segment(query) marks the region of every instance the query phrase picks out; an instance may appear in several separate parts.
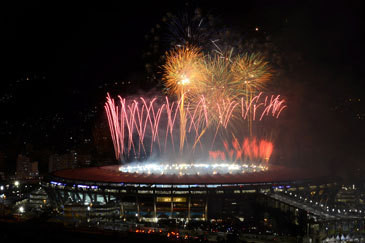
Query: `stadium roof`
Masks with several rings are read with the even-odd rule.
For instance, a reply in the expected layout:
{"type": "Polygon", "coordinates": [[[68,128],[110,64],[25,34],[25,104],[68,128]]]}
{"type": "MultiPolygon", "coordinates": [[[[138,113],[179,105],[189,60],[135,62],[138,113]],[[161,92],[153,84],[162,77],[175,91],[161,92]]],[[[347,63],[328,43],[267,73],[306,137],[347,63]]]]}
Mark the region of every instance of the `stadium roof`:
{"type": "Polygon", "coordinates": [[[87,168],[71,169],[63,170],[54,172],[53,175],[60,178],[71,180],[95,182],[120,183],[135,183],[158,184],[209,184],[242,183],[254,184],[255,183],[269,183],[295,181],[308,180],[322,177],[316,171],[312,171],[295,168],[290,168],[278,166],[270,166],[269,171],[251,173],[233,174],[198,175],[168,175],[148,174],[124,173],[119,171],[119,166],[115,165],[116,166],[108,166],[87,168]]]}

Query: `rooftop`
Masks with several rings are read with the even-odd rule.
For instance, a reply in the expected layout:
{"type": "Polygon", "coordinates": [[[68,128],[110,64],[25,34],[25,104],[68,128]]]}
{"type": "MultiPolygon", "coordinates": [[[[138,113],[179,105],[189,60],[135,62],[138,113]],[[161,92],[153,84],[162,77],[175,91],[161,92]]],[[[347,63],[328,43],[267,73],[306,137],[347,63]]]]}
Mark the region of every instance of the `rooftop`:
{"type": "Polygon", "coordinates": [[[279,166],[270,166],[268,171],[238,174],[228,174],[202,175],[172,175],[128,173],[119,171],[119,165],[114,165],[112,166],[108,166],[85,168],[61,170],[53,173],[53,176],[71,180],[96,182],[119,183],[136,183],[159,184],[213,184],[236,183],[246,183],[250,184],[259,183],[269,183],[293,181],[297,181],[322,178],[322,175],[317,171],[306,170],[297,168],[290,168],[279,166]]]}

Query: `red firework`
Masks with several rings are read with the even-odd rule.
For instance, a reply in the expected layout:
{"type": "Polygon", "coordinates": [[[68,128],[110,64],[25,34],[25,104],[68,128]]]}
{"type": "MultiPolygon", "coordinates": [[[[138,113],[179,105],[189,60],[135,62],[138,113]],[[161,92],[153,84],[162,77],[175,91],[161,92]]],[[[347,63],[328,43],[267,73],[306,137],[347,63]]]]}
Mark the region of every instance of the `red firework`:
{"type": "MultiPolygon", "coordinates": [[[[156,103],[157,97],[147,101],[142,97],[129,101],[119,96],[119,105],[113,100],[108,93],[105,107],[116,158],[120,159],[124,156],[128,156],[132,153],[136,158],[145,155],[152,154],[155,144],[160,152],[167,152],[167,144],[171,143],[173,152],[175,151],[175,142],[174,135],[178,129],[179,112],[181,108],[180,101],[170,102],[166,96],[161,105],[156,103]]],[[[234,113],[240,112],[242,120],[252,119],[254,121],[262,121],[264,117],[270,117],[278,118],[282,112],[286,107],[284,99],[280,99],[280,95],[264,96],[261,93],[248,101],[243,98],[239,102],[235,101],[226,101],[218,102],[208,107],[203,95],[197,105],[186,104],[185,108],[186,116],[186,133],[192,135],[194,138],[191,149],[193,151],[197,142],[199,142],[207,127],[213,124],[217,127],[216,132],[220,126],[226,130],[234,113]],[[217,117],[218,113],[218,121],[213,122],[212,118],[217,117]]],[[[268,161],[273,149],[272,143],[265,140],[257,141],[255,137],[250,139],[246,138],[241,145],[236,139],[232,143],[233,149],[229,149],[228,143],[224,143],[227,155],[230,159],[241,160],[245,158],[253,159],[259,159],[263,161],[268,161]]],[[[209,157],[225,159],[226,155],[219,152],[209,151],[209,157]]],[[[213,144],[216,137],[214,135],[213,144]]]]}

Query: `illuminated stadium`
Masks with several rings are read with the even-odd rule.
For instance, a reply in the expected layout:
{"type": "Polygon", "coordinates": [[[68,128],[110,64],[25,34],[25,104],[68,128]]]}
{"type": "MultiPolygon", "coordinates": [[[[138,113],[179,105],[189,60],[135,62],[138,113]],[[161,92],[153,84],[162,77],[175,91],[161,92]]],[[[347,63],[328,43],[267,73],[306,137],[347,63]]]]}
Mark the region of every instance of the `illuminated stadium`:
{"type": "Polygon", "coordinates": [[[313,185],[326,183],[327,178],[321,177],[313,172],[275,166],[271,166],[269,170],[253,173],[228,174],[181,175],[168,175],[140,173],[131,173],[121,172],[118,165],[99,167],[64,170],[55,172],[43,181],[43,186],[48,193],[49,197],[56,208],[63,209],[66,213],[71,211],[90,216],[93,211],[95,215],[116,215],[122,217],[134,217],[144,221],[156,221],[162,218],[170,218],[184,220],[204,220],[225,218],[230,216],[243,217],[248,202],[253,198],[268,192],[286,189],[291,190],[301,190],[298,188],[308,188],[313,185]]]}
{"type": "Polygon", "coordinates": [[[262,193],[300,186],[308,186],[309,180],[319,177],[308,171],[272,165],[270,159],[275,148],[275,136],[278,126],[277,121],[287,107],[286,102],[280,95],[265,91],[265,87],[271,78],[271,70],[262,54],[222,52],[203,53],[200,47],[189,45],[174,48],[166,53],[162,79],[166,96],[120,97],[115,99],[108,95],[104,106],[116,159],[122,165],[59,171],[53,173],[43,185],[56,207],[72,214],[89,214],[118,215],[124,217],[136,217],[143,220],[156,221],[160,218],[195,219],[205,220],[233,216],[242,216],[249,201],[262,193]]]}

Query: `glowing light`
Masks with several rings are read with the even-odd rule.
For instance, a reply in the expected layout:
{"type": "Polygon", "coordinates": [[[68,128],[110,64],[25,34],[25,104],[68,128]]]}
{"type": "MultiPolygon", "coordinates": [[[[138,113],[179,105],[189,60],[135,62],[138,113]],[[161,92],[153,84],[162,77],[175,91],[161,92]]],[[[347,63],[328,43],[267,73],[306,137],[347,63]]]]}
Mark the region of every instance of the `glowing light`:
{"type": "Polygon", "coordinates": [[[255,172],[260,171],[264,171],[269,170],[267,166],[251,164],[238,164],[228,163],[224,161],[221,161],[213,164],[209,163],[188,163],[172,164],[160,162],[150,163],[133,163],[125,165],[119,167],[119,171],[126,173],[133,173],[144,174],[149,173],[156,174],[177,175],[181,176],[185,175],[189,175],[222,174],[234,174],[255,172]]]}
{"type": "Polygon", "coordinates": [[[21,206],[20,208],[19,206],[19,211],[20,213],[24,213],[24,211],[25,211],[23,206],[21,206]]]}
{"type": "Polygon", "coordinates": [[[180,97],[182,93],[182,86],[187,84],[191,82],[198,84],[198,80],[202,79],[202,73],[201,71],[203,66],[201,61],[203,57],[200,48],[193,46],[182,46],[171,50],[165,54],[166,60],[165,64],[163,66],[163,81],[165,86],[165,90],[167,94],[174,95],[180,97]]]}
{"type": "Polygon", "coordinates": [[[186,85],[190,83],[190,79],[188,78],[183,78],[179,83],[179,84],[184,85],[186,85]]]}
{"type": "Polygon", "coordinates": [[[15,181],[14,184],[17,188],[20,184],[20,182],[19,181],[15,181]]]}

